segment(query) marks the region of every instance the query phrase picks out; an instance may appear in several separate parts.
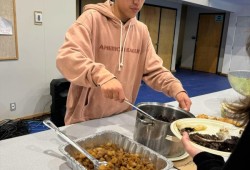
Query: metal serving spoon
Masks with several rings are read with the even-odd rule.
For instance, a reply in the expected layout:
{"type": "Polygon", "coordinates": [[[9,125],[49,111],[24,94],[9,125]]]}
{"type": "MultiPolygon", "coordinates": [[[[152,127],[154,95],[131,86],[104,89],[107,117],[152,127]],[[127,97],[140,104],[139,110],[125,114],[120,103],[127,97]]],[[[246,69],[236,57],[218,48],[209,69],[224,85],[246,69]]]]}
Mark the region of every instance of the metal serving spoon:
{"type": "Polygon", "coordinates": [[[94,168],[97,169],[102,165],[106,166],[107,164],[107,162],[105,161],[100,161],[95,158],[84,149],[78,144],[72,140],[65,134],[61,131],[59,129],[52,121],[48,120],[44,120],[43,123],[48,127],[53,130],[61,137],[67,142],[77,149],[77,150],[83,154],[94,164],[94,168]]]}
{"type": "Polygon", "coordinates": [[[149,114],[145,112],[131,103],[127,100],[125,98],[124,102],[125,102],[136,109],[137,110],[145,115],[150,118],[150,119],[155,120],[155,118],[149,114]]]}

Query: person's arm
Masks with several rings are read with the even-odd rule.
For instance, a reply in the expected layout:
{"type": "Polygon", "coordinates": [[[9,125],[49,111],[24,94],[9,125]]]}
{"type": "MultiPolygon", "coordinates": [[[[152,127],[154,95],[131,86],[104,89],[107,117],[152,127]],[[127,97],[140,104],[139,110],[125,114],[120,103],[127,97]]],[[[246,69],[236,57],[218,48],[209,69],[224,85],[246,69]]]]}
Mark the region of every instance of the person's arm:
{"type": "Polygon", "coordinates": [[[63,75],[64,77],[72,83],[79,86],[90,87],[95,87],[100,86],[116,77],[107,70],[103,64],[95,62],[95,58],[93,48],[91,33],[92,25],[91,19],[92,21],[91,14],[85,13],[81,16],[81,23],[77,21],[70,27],[65,36],[65,40],[63,44],[59,50],[56,60],[56,65],[58,69],[63,75]]]}
{"type": "Polygon", "coordinates": [[[216,155],[206,152],[204,152],[192,145],[189,136],[187,132],[183,132],[181,141],[184,147],[184,148],[187,152],[193,159],[194,162],[197,166],[197,170],[221,170],[223,167],[225,163],[224,158],[220,156],[216,155]]]}
{"type": "Polygon", "coordinates": [[[122,102],[124,101],[125,97],[124,91],[121,83],[115,78],[107,82],[102,85],[101,84],[101,89],[102,93],[106,98],[113,99],[117,101],[122,102]]]}
{"type": "Polygon", "coordinates": [[[201,150],[193,146],[190,140],[188,133],[184,131],[182,134],[181,143],[182,141],[183,146],[188,154],[193,158],[198,154],[203,151],[201,151],[201,150]]]}
{"type": "Polygon", "coordinates": [[[146,27],[145,26],[144,35],[144,41],[146,41],[146,54],[145,52],[146,57],[143,75],[143,81],[148,85],[155,90],[162,92],[166,95],[174,98],[178,101],[179,105],[179,107],[188,111],[190,110],[191,103],[192,103],[187,93],[184,89],[181,83],[169,70],[164,67],[163,66],[163,62],[162,60],[156,53],[153,45],[148,31],[146,27]]]}
{"type": "Polygon", "coordinates": [[[185,91],[182,91],[178,93],[177,94],[175,97],[176,101],[179,103],[179,107],[187,111],[190,111],[190,109],[192,102],[191,100],[185,91]]]}
{"type": "Polygon", "coordinates": [[[221,156],[216,155],[206,152],[200,152],[192,158],[194,162],[197,166],[197,170],[222,170],[225,164],[224,158],[221,156]]]}
{"type": "Polygon", "coordinates": [[[83,14],[81,20],[85,21],[82,24],[77,21],[73,24],[67,32],[65,38],[65,42],[59,50],[56,61],[57,67],[64,77],[72,83],[79,86],[90,87],[100,87],[103,94],[106,98],[117,100],[121,102],[125,99],[125,96],[123,88],[121,84],[112,73],[108,71],[102,63],[95,62],[95,58],[93,50],[92,38],[91,29],[91,15],[83,14]]]}

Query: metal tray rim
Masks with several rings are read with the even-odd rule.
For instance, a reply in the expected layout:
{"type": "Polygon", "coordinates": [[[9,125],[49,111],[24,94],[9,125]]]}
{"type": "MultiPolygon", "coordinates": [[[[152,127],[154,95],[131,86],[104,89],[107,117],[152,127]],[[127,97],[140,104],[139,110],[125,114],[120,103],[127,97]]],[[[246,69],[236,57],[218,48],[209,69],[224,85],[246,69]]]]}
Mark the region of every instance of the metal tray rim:
{"type": "MultiPolygon", "coordinates": [[[[123,138],[124,138],[133,144],[142,148],[145,150],[149,151],[152,154],[154,154],[159,158],[163,160],[167,163],[167,166],[163,169],[161,170],[168,170],[172,168],[173,168],[173,162],[162,155],[147,147],[139,143],[124,135],[118,132],[111,130],[105,130],[100,132],[93,134],[95,135],[91,135],[81,138],[76,139],[73,141],[77,142],[84,141],[88,139],[96,137],[96,136],[105,134],[110,133],[117,135],[119,135],[123,138]]],[[[65,148],[71,144],[63,144],[59,146],[59,150],[66,158],[68,166],[72,168],[74,170],[87,170],[87,169],[72,157],[69,153],[65,151],[65,148]]]]}

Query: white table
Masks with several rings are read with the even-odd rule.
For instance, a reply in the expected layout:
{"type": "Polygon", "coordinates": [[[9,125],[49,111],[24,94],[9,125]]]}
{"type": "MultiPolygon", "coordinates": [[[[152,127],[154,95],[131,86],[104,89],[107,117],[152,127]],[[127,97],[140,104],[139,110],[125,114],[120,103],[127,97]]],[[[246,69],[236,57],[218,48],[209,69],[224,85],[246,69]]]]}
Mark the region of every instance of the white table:
{"type": "MultiPolygon", "coordinates": [[[[190,111],[192,113],[196,116],[199,114],[206,114],[212,116],[221,116],[221,103],[226,101],[228,102],[232,102],[237,100],[242,97],[242,96],[232,89],[228,89],[226,90],[220,91],[208,94],[198,96],[194,97],[191,98],[192,102],[192,105],[190,111]]],[[[178,104],[175,100],[174,102],[167,103],[175,106],[178,106],[178,104]]]]}
{"type": "MultiPolygon", "coordinates": [[[[67,170],[71,169],[67,166],[65,159],[61,153],[58,149],[59,146],[64,143],[56,134],[53,130],[46,131],[5,140],[0,141],[0,169],[3,170],[67,170]]],[[[99,119],[84,122],[60,128],[62,130],[69,136],[73,139],[80,138],[105,130],[114,130],[127,136],[131,138],[133,133],[136,115],[136,111],[131,111],[129,112],[120,114],[115,116],[99,119]]],[[[191,112],[195,115],[202,113],[219,116],[220,114],[220,103],[227,99],[238,98],[238,94],[231,89],[195,97],[192,98],[193,106],[192,104],[191,112]]],[[[169,103],[177,106],[176,102],[169,103]]]]}

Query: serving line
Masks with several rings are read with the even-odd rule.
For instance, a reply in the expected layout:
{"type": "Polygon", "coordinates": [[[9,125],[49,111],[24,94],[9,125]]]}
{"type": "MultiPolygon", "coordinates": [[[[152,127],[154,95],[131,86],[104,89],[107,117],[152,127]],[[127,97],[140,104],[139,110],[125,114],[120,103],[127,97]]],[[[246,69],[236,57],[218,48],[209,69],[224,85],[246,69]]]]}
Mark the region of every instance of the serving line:
{"type": "MultiPolygon", "coordinates": [[[[0,141],[0,169],[9,170],[17,169],[20,170],[27,170],[31,169],[40,170],[70,170],[66,163],[66,159],[62,156],[64,155],[58,150],[59,146],[66,143],[62,140],[57,137],[52,130],[45,131],[27,135],[0,141]]],[[[62,127],[60,129],[72,139],[82,138],[104,130],[113,130],[131,138],[133,138],[134,127],[136,119],[136,112],[134,109],[133,111],[127,112],[113,116],[100,119],[97,119],[84,122],[62,127]]],[[[192,99],[193,104],[191,108],[191,112],[195,115],[202,113],[205,113],[212,116],[220,116],[220,103],[226,99],[232,99],[237,97],[237,93],[230,89],[218,92],[200,96],[194,97],[192,99]]],[[[168,104],[171,104],[175,105],[176,103],[172,102],[168,104]]]]}

